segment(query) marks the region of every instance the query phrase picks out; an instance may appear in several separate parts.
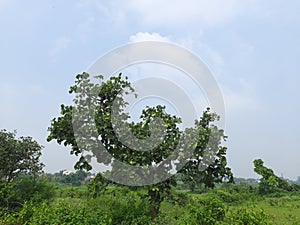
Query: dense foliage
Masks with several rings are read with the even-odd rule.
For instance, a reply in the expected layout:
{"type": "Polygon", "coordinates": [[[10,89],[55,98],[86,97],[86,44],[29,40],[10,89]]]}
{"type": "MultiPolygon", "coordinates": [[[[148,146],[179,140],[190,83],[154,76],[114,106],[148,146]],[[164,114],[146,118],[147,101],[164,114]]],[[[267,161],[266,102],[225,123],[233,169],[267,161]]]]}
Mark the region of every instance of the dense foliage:
{"type": "Polygon", "coordinates": [[[27,201],[32,200],[37,202],[52,197],[52,187],[48,184],[46,180],[38,178],[38,174],[42,171],[43,165],[39,160],[40,159],[42,146],[37,143],[32,137],[24,137],[16,138],[16,132],[9,132],[5,130],[1,130],[0,133],[0,207],[4,207],[10,210],[14,210],[21,207],[27,201]]]}
{"type": "Polygon", "coordinates": [[[47,200],[35,201],[34,198],[28,201],[17,211],[9,211],[4,207],[0,209],[0,224],[6,225],[29,224],[61,224],[65,225],[86,224],[144,224],[168,224],[173,225],[182,224],[191,225],[222,224],[226,225],[233,224],[299,224],[300,220],[299,214],[300,204],[300,196],[298,192],[282,193],[282,197],[260,197],[258,194],[258,188],[249,184],[248,186],[236,184],[224,185],[219,186],[212,190],[208,190],[201,194],[173,189],[170,194],[162,201],[159,215],[153,221],[151,205],[148,198],[146,189],[132,190],[125,186],[110,184],[103,188],[98,196],[90,195],[90,190],[89,183],[84,186],[79,187],[75,186],[57,186],[55,193],[51,200],[47,200]]]}
{"type": "Polygon", "coordinates": [[[289,184],[288,181],[281,178],[275,175],[272,169],[265,167],[264,164],[263,160],[259,159],[255,159],[257,160],[254,160],[254,171],[258,174],[262,176],[260,180],[259,187],[259,193],[262,194],[270,194],[284,190],[285,191],[291,191],[300,190],[298,185],[294,184],[289,184]]]}
{"type": "Polygon", "coordinates": [[[30,175],[38,173],[42,169],[43,165],[39,160],[40,159],[42,146],[37,143],[32,137],[24,137],[16,138],[16,132],[9,132],[5,130],[0,130],[0,180],[3,181],[11,182],[21,174],[30,174],[30,175]]]}
{"type": "Polygon", "coordinates": [[[214,187],[215,183],[220,183],[225,179],[229,182],[233,181],[231,170],[227,167],[226,152],[227,148],[220,145],[226,138],[224,131],[213,125],[214,121],[218,120],[218,116],[207,109],[199,120],[195,120],[195,126],[181,131],[178,126],[181,122],[181,118],[167,114],[164,106],[146,107],[142,112],[139,122],[128,122],[130,116],[124,112],[124,108],[128,103],[124,101],[123,96],[134,91],[127,78],[122,78],[121,74],[104,81],[102,76],[96,76],[97,82],[91,82],[90,74],[84,73],[76,75],[75,85],[70,87],[70,93],[75,93],[74,106],[61,105],[61,116],[52,120],[48,141],[55,139],[58,143],[71,146],[71,154],[81,155],[74,168],[88,170],[92,168],[83,152],[90,152],[93,156],[97,156],[97,162],[112,166],[110,175],[126,180],[130,176],[136,177],[128,186],[141,186],[146,177],[167,177],[147,185],[148,193],[152,207],[152,219],[158,216],[160,204],[170,193],[172,186],[176,186],[177,181],[171,171],[175,170],[182,175],[182,181],[192,185],[203,184],[208,187],[214,187]],[[149,171],[129,171],[129,169],[120,168],[117,159],[132,166],[154,167],[158,172],[152,176],[149,171]],[[160,143],[153,148],[147,149],[147,138],[158,139],[160,143]],[[160,165],[162,161],[167,159],[173,152],[177,155],[176,160],[160,165]],[[184,168],[176,169],[179,163],[174,161],[186,161],[184,168]],[[106,149],[110,154],[109,156],[103,154],[102,148],[106,149]],[[190,149],[194,150],[192,155],[185,155],[190,149]],[[117,112],[117,118],[113,116],[113,112],[117,112]],[[120,134],[116,134],[116,126],[120,134]],[[130,136],[132,131],[134,137],[130,136]],[[136,148],[131,148],[133,144],[136,148]],[[175,149],[180,150],[175,153],[175,149]]]}
{"type": "MultiPolygon", "coordinates": [[[[42,146],[30,137],[24,137],[16,138],[16,132],[12,133],[5,130],[0,130],[0,225],[39,225],[50,224],[73,225],[95,224],[112,225],[148,225],[199,225],[221,224],[228,225],[291,224],[300,225],[300,192],[299,179],[293,183],[275,175],[273,170],[264,166],[264,162],[260,159],[254,161],[254,171],[261,176],[261,180],[236,178],[234,185],[231,170],[227,167],[226,148],[222,144],[226,137],[221,129],[212,124],[219,117],[207,109],[199,120],[195,121],[195,126],[182,131],[178,127],[181,119],[166,113],[164,106],[148,107],[142,111],[141,121],[129,123],[127,115],[121,110],[126,103],[122,98],[122,94],[126,94],[126,90],[133,91],[127,79],[123,80],[121,75],[101,83],[102,88],[89,82],[89,75],[84,73],[77,76],[75,85],[71,87],[70,92],[80,93],[74,101],[90,101],[96,103],[96,116],[97,132],[102,135],[100,140],[113,156],[131,165],[146,165],[158,163],[174,151],[177,144],[183,151],[191,146],[195,149],[194,154],[186,158],[187,162],[177,173],[160,182],[151,185],[129,186],[119,184],[108,179],[102,174],[93,174],[84,170],[90,170],[91,166],[86,158],[82,156],[82,150],[77,144],[74,134],[72,120],[74,106],[61,105],[61,116],[52,120],[48,141],[55,139],[58,143],[71,146],[71,154],[81,156],[75,166],[77,172],[63,171],[53,174],[46,174],[41,171],[43,166],[40,160],[42,146]],[[139,138],[141,143],[152,134],[150,128],[160,117],[164,122],[164,137],[163,142],[151,151],[137,151],[119,142],[111,123],[112,102],[116,100],[120,103],[119,111],[121,118],[117,123],[128,125],[135,136],[139,138]],[[183,134],[187,141],[182,143],[178,139],[183,134]],[[204,169],[198,170],[205,162],[211,162],[204,169]],[[94,92],[98,95],[89,95],[94,92]],[[195,136],[197,141],[192,141],[195,136]],[[86,91],[91,88],[92,92],[86,91]]],[[[89,123],[82,123],[80,127],[84,130],[90,130],[89,123]]],[[[110,173],[121,172],[111,164],[113,168],[110,173]]],[[[111,163],[105,156],[102,161],[107,164],[111,163]]],[[[84,150],[93,150],[91,145],[84,150]]],[[[128,135],[125,128],[124,135],[128,135]]],[[[104,77],[98,76],[100,80],[104,77]]]]}

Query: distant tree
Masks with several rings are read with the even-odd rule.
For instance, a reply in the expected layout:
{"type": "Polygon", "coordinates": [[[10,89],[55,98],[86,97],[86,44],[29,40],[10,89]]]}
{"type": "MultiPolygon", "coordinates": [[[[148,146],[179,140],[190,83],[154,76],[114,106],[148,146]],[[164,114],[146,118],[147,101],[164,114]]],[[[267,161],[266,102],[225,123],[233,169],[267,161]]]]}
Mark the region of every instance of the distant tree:
{"type": "Polygon", "coordinates": [[[88,196],[95,198],[99,196],[106,191],[106,188],[109,183],[109,182],[105,180],[104,175],[103,177],[101,173],[98,173],[88,184],[88,196]]]}
{"type": "Polygon", "coordinates": [[[24,137],[16,138],[16,132],[9,132],[5,130],[1,130],[0,133],[0,180],[10,182],[22,174],[27,174],[29,175],[36,174],[42,170],[43,164],[39,161],[41,156],[41,150],[43,147],[30,137],[24,137]]]}
{"type": "Polygon", "coordinates": [[[63,174],[64,172],[64,170],[59,171],[61,172],[57,172],[53,174],[47,174],[47,177],[49,181],[65,184],[68,184],[74,186],[79,186],[85,183],[87,177],[91,175],[92,174],[83,170],[77,170],[76,172],[72,172],[68,174],[63,174]]]}
{"type": "MultiPolygon", "coordinates": [[[[95,142],[99,141],[113,157],[129,165],[138,166],[146,166],[158,164],[169,156],[179,146],[182,152],[189,148],[193,147],[195,150],[193,155],[186,159],[187,162],[185,166],[177,172],[182,174],[186,182],[203,183],[208,187],[214,187],[214,184],[226,180],[232,182],[233,178],[230,168],[227,167],[226,154],[226,147],[221,146],[222,141],[226,139],[222,130],[211,124],[218,119],[217,115],[207,110],[203,113],[202,117],[196,122],[194,127],[181,131],[178,126],[181,122],[181,118],[166,113],[165,106],[147,107],[143,110],[140,118],[141,122],[128,122],[129,116],[123,110],[127,103],[123,99],[124,94],[134,91],[127,78],[123,79],[121,75],[112,77],[107,81],[103,81],[103,76],[98,76],[99,84],[95,84],[90,82],[89,74],[83,73],[76,76],[75,86],[71,86],[69,93],[77,93],[74,101],[76,106],[69,106],[61,105],[61,116],[52,120],[49,132],[48,142],[56,138],[57,143],[71,146],[71,153],[81,157],[75,165],[75,169],[85,169],[90,170],[91,166],[83,154],[83,151],[90,151],[97,155],[97,161],[112,166],[111,174],[126,174],[128,171],[120,171],[111,159],[106,157],[100,153],[93,152],[93,143],[87,141],[86,149],[80,149],[76,141],[72,121],[74,109],[78,112],[82,112],[82,118],[78,118],[81,122],[78,126],[82,132],[91,132],[90,122],[89,119],[94,120],[96,124],[97,133],[88,136],[94,138],[95,142]],[[117,123],[122,135],[126,138],[129,126],[131,132],[142,142],[153,133],[158,133],[160,129],[163,129],[161,137],[162,141],[159,145],[148,151],[141,151],[131,148],[119,141],[119,136],[116,135],[112,121],[112,114],[113,106],[116,101],[120,107],[117,110],[119,114],[119,119],[117,123]],[[91,106],[95,108],[96,113],[94,118],[87,117],[84,113],[88,110],[85,104],[76,104],[79,102],[89,102],[91,106]],[[199,169],[204,162],[211,162],[205,168],[199,169]],[[163,127],[159,126],[158,119],[161,119],[164,123],[163,127]],[[179,138],[183,135],[186,141],[182,143],[179,138]],[[150,133],[150,126],[154,129],[150,133]]],[[[166,196],[170,194],[171,187],[176,185],[176,180],[174,176],[169,176],[169,178],[156,184],[146,186],[152,207],[152,219],[158,215],[160,204],[166,196]]],[[[172,167],[171,163],[160,172],[168,174],[172,167]]],[[[75,116],[81,117],[81,114],[75,116]]],[[[141,147],[145,145],[137,145],[141,147]]],[[[131,175],[129,171],[127,175],[131,175]]],[[[85,139],[79,140],[86,141],[85,139]]]]}
{"type": "Polygon", "coordinates": [[[285,180],[275,175],[272,169],[265,167],[264,164],[263,160],[259,159],[255,159],[253,163],[254,163],[254,171],[258,174],[262,176],[260,180],[259,187],[259,192],[262,194],[268,194],[276,192],[281,190],[292,191],[294,190],[292,185],[291,185],[285,180]]]}
{"type": "Polygon", "coordinates": [[[54,196],[54,190],[52,185],[48,183],[46,179],[42,179],[37,175],[42,171],[43,165],[40,161],[42,146],[37,143],[32,137],[24,137],[16,138],[16,132],[9,132],[5,130],[1,130],[0,133],[0,206],[9,208],[10,209],[15,209],[21,207],[23,203],[30,200],[39,202],[44,199],[48,199],[54,196]]]}
{"type": "Polygon", "coordinates": [[[72,173],[67,175],[63,175],[61,180],[60,181],[60,182],[73,185],[74,186],[79,186],[84,183],[86,178],[88,175],[88,173],[82,170],[79,170],[74,173],[72,173]]]}

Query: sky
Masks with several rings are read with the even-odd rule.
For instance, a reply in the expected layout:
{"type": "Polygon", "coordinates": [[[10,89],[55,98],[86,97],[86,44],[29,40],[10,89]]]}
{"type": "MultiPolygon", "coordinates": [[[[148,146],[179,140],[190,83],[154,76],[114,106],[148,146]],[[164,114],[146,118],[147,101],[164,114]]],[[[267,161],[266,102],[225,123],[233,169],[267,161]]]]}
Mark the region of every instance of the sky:
{"type": "Polygon", "coordinates": [[[83,72],[98,58],[116,47],[133,42],[150,40],[171,42],[188,49],[204,61],[212,72],[222,92],[225,104],[226,116],[226,125],[225,132],[229,139],[224,143],[228,147],[227,158],[235,177],[258,177],[253,171],[253,159],[262,158],[266,165],[272,168],[277,175],[295,180],[300,174],[300,149],[299,145],[300,123],[299,85],[300,81],[300,2],[296,0],[287,1],[279,0],[268,1],[250,0],[215,0],[157,1],[134,0],[120,1],[85,0],[63,1],[56,0],[34,1],[0,0],[0,78],[0,129],[17,130],[19,136],[31,136],[44,146],[42,159],[46,172],[56,172],[63,169],[72,169],[77,157],[69,155],[69,147],[60,146],[53,141],[49,143],[46,140],[51,120],[59,115],[61,104],[71,104],[73,96],[68,94],[69,86],[73,85],[76,74],[83,72]]]}

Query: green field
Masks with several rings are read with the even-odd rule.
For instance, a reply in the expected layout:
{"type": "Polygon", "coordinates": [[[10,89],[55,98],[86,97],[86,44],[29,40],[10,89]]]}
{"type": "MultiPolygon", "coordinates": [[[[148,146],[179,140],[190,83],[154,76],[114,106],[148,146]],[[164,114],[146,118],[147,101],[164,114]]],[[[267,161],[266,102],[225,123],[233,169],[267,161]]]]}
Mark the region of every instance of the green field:
{"type": "Polygon", "coordinates": [[[199,224],[292,224],[300,224],[300,192],[282,192],[271,195],[261,196],[257,194],[257,187],[247,187],[235,184],[220,186],[212,190],[196,190],[193,192],[186,190],[172,189],[172,193],[161,203],[159,216],[155,219],[151,219],[151,207],[145,189],[132,190],[127,187],[122,187],[113,185],[109,185],[96,197],[91,197],[91,190],[85,185],[76,187],[68,185],[52,184],[54,195],[47,200],[36,200],[33,198],[13,210],[3,207],[1,211],[0,225],[35,224],[112,224],[184,224],[188,225],[199,224]]]}

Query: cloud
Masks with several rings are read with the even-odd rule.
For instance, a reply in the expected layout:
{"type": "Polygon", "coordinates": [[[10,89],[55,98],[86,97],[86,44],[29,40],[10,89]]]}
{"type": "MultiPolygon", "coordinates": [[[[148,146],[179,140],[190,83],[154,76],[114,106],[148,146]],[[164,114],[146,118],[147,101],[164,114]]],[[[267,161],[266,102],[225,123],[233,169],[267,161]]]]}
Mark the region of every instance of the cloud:
{"type": "MultiPolygon", "coordinates": [[[[126,69],[121,72],[123,72],[130,77],[131,81],[133,81],[147,77],[153,77],[162,78],[167,80],[177,85],[179,90],[183,90],[190,100],[195,108],[197,116],[196,118],[192,118],[192,124],[194,123],[194,119],[196,119],[202,115],[203,110],[211,104],[205,95],[208,93],[203,93],[203,90],[198,85],[192,77],[196,74],[187,75],[176,67],[159,63],[150,63],[148,62],[144,64],[139,63],[126,69]]],[[[222,57],[215,51],[203,44],[195,43],[190,39],[179,39],[177,40],[171,36],[167,37],[157,33],[139,32],[134,35],[130,36],[130,42],[149,41],[162,41],[174,43],[192,50],[195,46],[200,47],[201,52],[205,51],[210,60],[214,66],[221,66],[224,62],[222,57]]],[[[159,86],[161,90],[168,92],[167,87],[164,87],[165,83],[158,83],[157,86],[159,86]]],[[[177,94],[174,92],[175,96],[177,94]]]]}
{"type": "Polygon", "coordinates": [[[211,47],[204,43],[198,40],[197,42],[190,38],[182,38],[178,39],[174,38],[171,36],[164,36],[158,33],[140,32],[130,36],[130,42],[135,43],[133,42],[150,41],[158,41],[174,43],[175,44],[183,47],[189,50],[195,54],[199,56],[199,58],[204,59],[203,61],[208,64],[210,69],[212,70],[213,74],[218,74],[222,71],[225,64],[225,61],[221,54],[217,51],[211,47]],[[198,55],[198,54],[194,52],[196,51],[202,54],[198,55]]]}
{"type": "Polygon", "coordinates": [[[233,19],[240,14],[243,9],[247,7],[248,3],[254,1],[248,0],[243,1],[237,0],[209,0],[211,1],[203,0],[188,0],[184,1],[176,0],[167,0],[163,1],[155,0],[148,1],[132,0],[128,0],[127,8],[131,10],[139,15],[139,20],[148,25],[161,26],[174,26],[183,25],[187,26],[191,23],[199,25],[204,25],[208,26],[220,24],[225,23],[233,19]]]}
{"type": "Polygon", "coordinates": [[[56,59],[62,51],[69,47],[70,43],[71,43],[71,39],[64,37],[60,37],[62,38],[58,38],[55,42],[54,47],[49,51],[49,55],[50,55],[52,61],[56,61],[56,59]]]}
{"type": "MultiPolygon", "coordinates": [[[[256,94],[255,86],[246,80],[237,77],[232,85],[218,83],[222,93],[225,106],[226,113],[234,115],[246,112],[255,112],[261,110],[262,106],[256,94]]],[[[197,49],[205,59],[205,63],[207,62],[211,71],[213,76],[218,76],[226,74],[224,66],[226,65],[226,61],[219,52],[202,42],[195,42],[188,39],[186,41],[182,39],[177,41],[171,36],[167,37],[157,33],[139,32],[134,35],[130,36],[130,42],[149,41],[164,41],[174,43],[192,50],[197,49]]],[[[209,103],[205,96],[200,90],[200,94],[197,86],[195,86],[193,82],[189,81],[185,75],[177,72],[173,69],[165,66],[150,64],[152,65],[135,65],[136,70],[126,71],[127,72],[135,74],[132,78],[141,78],[142,74],[148,74],[148,76],[155,74],[159,77],[163,77],[168,80],[173,81],[182,88],[186,92],[193,104],[197,105],[197,113],[201,113],[209,103]]]]}
{"type": "Polygon", "coordinates": [[[134,42],[149,41],[156,41],[171,42],[169,38],[168,37],[164,37],[162,36],[158,33],[139,32],[134,35],[130,36],[130,42],[134,42]]]}

